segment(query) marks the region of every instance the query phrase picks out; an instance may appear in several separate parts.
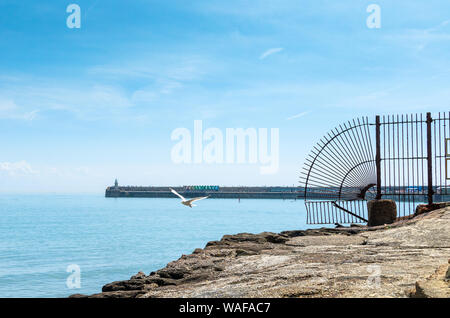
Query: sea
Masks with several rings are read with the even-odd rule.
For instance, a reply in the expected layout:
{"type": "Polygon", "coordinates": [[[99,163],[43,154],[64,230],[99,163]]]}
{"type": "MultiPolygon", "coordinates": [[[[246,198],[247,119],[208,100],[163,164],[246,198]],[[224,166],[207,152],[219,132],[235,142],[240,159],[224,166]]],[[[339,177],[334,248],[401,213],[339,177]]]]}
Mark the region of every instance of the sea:
{"type": "Polygon", "coordinates": [[[132,198],[106,198],[101,194],[40,194],[0,195],[0,297],[43,297],[47,298],[66,297],[73,294],[92,294],[101,292],[102,286],[113,281],[125,280],[140,271],[148,274],[159,269],[184,254],[191,254],[195,248],[203,248],[209,240],[220,240],[224,234],[272,232],[313,228],[306,224],[306,212],[303,200],[225,199],[208,199],[197,202],[194,208],[183,206],[178,199],[132,198]]]}

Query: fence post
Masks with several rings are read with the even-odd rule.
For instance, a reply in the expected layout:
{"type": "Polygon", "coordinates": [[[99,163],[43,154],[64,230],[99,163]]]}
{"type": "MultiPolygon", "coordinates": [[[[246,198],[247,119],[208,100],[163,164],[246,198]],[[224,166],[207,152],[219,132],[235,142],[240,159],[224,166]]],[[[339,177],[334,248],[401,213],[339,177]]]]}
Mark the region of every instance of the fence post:
{"type": "Polygon", "coordinates": [[[376,117],[376,159],[375,157],[376,163],[377,184],[376,194],[376,198],[377,200],[381,199],[381,158],[380,147],[381,149],[380,143],[381,145],[380,138],[380,125],[381,127],[380,121],[380,117],[378,114],[376,117]]]}
{"type": "Polygon", "coordinates": [[[431,113],[427,112],[426,116],[427,132],[427,163],[428,185],[428,189],[427,193],[428,199],[428,203],[430,206],[433,202],[433,195],[434,191],[433,188],[432,167],[432,129],[431,125],[433,120],[432,121],[431,113]]]}

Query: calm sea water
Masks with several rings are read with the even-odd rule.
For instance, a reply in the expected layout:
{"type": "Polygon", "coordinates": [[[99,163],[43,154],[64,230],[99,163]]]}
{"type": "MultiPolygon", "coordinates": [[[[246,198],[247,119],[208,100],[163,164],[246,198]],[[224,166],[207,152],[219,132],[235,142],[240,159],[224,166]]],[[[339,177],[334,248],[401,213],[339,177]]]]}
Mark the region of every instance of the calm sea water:
{"type": "Polygon", "coordinates": [[[211,199],[198,202],[198,206],[191,209],[181,205],[178,199],[115,198],[106,198],[100,195],[0,195],[0,297],[65,297],[75,293],[90,294],[100,292],[103,285],[112,281],[128,279],[139,271],[143,271],[147,274],[163,267],[169,262],[191,252],[197,247],[203,248],[208,241],[220,239],[223,235],[244,232],[259,233],[265,231],[279,232],[285,230],[306,228],[306,218],[303,200],[227,200],[211,199]],[[79,265],[81,272],[81,289],[69,289],[66,285],[67,277],[71,274],[65,271],[70,264],[79,265]]]}

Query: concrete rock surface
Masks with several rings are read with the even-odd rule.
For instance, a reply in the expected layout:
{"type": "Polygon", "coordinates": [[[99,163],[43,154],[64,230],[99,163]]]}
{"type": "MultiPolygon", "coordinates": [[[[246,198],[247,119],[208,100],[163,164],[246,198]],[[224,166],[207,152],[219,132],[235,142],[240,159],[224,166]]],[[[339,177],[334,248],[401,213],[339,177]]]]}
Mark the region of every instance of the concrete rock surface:
{"type": "Polygon", "coordinates": [[[81,295],[73,295],[73,297],[410,297],[448,297],[448,282],[445,278],[450,256],[450,207],[445,208],[422,214],[414,218],[399,221],[388,226],[325,229],[273,233],[225,235],[220,241],[209,242],[204,249],[196,249],[191,255],[184,255],[164,268],[148,275],[141,272],[126,281],[113,282],[104,286],[101,293],[89,296],[81,295]]]}

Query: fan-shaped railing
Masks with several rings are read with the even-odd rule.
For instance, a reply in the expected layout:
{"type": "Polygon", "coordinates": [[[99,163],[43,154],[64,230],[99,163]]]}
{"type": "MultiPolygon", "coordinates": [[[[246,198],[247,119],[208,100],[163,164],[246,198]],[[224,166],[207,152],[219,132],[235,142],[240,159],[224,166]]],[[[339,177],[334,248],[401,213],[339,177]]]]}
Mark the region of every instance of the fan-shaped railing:
{"type": "Polygon", "coordinates": [[[376,116],[373,123],[366,117],[354,120],[338,126],[319,141],[307,158],[301,174],[301,181],[304,185],[304,194],[308,224],[359,223],[368,221],[366,200],[379,199],[391,199],[397,201],[397,216],[402,217],[412,214],[417,204],[424,203],[431,204],[435,201],[450,201],[450,113],[439,113],[433,118],[432,113],[422,114],[390,115],[376,116]]]}
{"type": "Polygon", "coordinates": [[[367,117],[353,120],[338,126],[319,141],[307,158],[302,173],[305,191],[304,193],[308,216],[308,223],[334,223],[338,222],[347,223],[366,222],[367,218],[366,204],[362,204],[366,199],[375,197],[376,174],[374,140],[367,117]]]}

